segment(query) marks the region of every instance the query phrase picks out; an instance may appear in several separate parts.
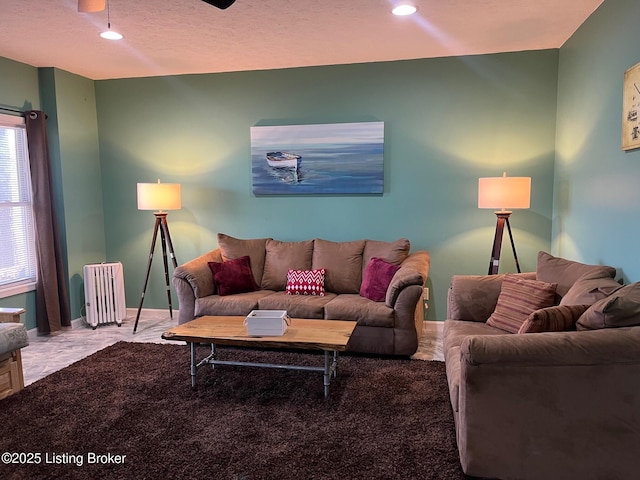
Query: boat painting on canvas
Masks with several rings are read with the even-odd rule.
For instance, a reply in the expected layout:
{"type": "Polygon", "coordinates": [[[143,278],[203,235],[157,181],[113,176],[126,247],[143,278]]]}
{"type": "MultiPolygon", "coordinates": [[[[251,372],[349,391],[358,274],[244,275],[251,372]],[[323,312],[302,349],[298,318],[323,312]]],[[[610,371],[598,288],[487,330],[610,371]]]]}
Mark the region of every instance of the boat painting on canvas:
{"type": "Polygon", "coordinates": [[[319,194],[383,194],[384,166],[383,158],[384,136],[384,122],[359,122],[327,124],[272,126],[251,126],[251,146],[253,191],[255,195],[319,194]]]}

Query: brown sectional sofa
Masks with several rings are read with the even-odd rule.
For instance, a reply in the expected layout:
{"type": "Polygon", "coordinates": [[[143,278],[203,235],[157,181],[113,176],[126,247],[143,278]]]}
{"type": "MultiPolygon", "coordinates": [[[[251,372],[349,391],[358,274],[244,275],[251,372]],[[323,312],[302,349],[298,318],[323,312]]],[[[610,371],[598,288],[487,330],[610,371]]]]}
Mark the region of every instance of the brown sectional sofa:
{"type": "Polygon", "coordinates": [[[619,286],[612,278],[610,267],[592,266],[557,258],[540,251],[536,272],[518,274],[517,278],[542,280],[556,283],[559,307],[549,307],[546,311],[569,312],[565,305],[578,312],[573,320],[575,326],[564,331],[513,334],[487,324],[499,301],[505,275],[453,276],[448,295],[448,318],[444,326],[444,348],[451,403],[454,414],[459,455],[464,472],[471,476],[505,479],[618,479],[637,478],[640,470],[640,327],[630,324],[640,325],[640,285],[619,286]]]}
{"type": "Polygon", "coordinates": [[[255,239],[239,239],[218,233],[219,247],[176,268],[172,279],[179,299],[179,324],[203,315],[246,315],[253,309],[286,310],[292,318],[356,320],[357,325],[347,350],[355,352],[406,356],[416,352],[425,314],[421,300],[423,287],[428,275],[430,259],[427,251],[410,252],[410,242],[406,239],[389,242],[366,240],[336,242],[320,239],[295,242],[283,242],[269,238],[255,239]],[[252,273],[258,288],[254,291],[221,296],[216,290],[209,262],[225,262],[245,257],[249,256],[252,273]],[[392,278],[383,301],[374,301],[359,295],[364,273],[372,258],[379,258],[400,267],[392,278]],[[288,269],[307,270],[325,268],[325,295],[287,295],[286,290],[288,269]]]}

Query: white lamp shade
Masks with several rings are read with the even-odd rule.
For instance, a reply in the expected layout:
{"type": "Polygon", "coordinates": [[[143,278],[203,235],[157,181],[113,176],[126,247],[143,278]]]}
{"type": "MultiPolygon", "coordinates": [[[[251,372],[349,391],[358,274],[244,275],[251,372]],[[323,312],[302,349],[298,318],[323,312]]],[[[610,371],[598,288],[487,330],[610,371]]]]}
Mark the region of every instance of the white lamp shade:
{"type": "Polygon", "coordinates": [[[478,208],[507,209],[525,209],[530,207],[531,177],[507,177],[506,174],[502,177],[488,177],[479,179],[478,197],[478,208]]]}
{"type": "Polygon", "coordinates": [[[158,183],[137,183],[137,204],[139,210],[155,210],[159,211],[166,210],[177,210],[181,208],[181,188],[180,184],[167,183],[163,184],[158,181],[158,183]]]}

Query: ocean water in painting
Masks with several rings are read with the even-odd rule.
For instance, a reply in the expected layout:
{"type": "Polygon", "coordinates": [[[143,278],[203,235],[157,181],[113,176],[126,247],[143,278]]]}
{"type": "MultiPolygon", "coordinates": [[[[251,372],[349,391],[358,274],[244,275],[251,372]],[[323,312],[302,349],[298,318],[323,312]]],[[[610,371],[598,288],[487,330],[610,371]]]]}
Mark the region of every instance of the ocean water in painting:
{"type": "Polygon", "coordinates": [[[257,195],[282,194],[383,194],[384,167],[383,163],[384,129],[384,122],[350,123],[316,125],[251,127],[253,193],[257,195]],[[299,168],[278,168],[270,166],[267,162],[267,152],[284,152],[302,156],[299,168]]]}

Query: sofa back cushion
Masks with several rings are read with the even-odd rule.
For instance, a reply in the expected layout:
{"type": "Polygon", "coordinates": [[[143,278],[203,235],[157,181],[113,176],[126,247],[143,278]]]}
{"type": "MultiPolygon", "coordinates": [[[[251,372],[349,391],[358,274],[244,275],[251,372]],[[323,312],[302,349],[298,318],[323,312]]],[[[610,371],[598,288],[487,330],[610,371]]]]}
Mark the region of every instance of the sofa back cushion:
{"type": "Polygon", "coordinates": [[[622,288],[621,284],[609,276],[607,272],[600,270],[594,270],[583,275],[574,283],[560,301],[560,305],[590,305],[609,296],[618,289],[622,288]]]}
{"type": "MultiPolygon", "coordinates": [[[[502,282],[507,274],[499,274],[495,275],[453,275],[447,297],[447,319],[481,322],[486,322],[495,309],[502,286],[502,282]]],[[[535,272],[525,272],[527,273],[513,274],[521,278],[535,281],[535,272]]]]}
{"type": "Polygon", "coordinates": [[[224,234],[218,233],[218,241],[219,247],[222,253],[222,258],[224,261],[233,260],[245,256],[250,256],[251,268],[256,284],[261,285],[263,271],[265,258],[265,253],[267,238],[257,239],[247,239],[249,240],[235,238],[224,234]]]}
{"type": "Polygon", "coordinates": [[[577,330],[593,330],[605,328],[610,328],[636,326],[640,326],[640,282],[626,285],[617,290],[607,297],[598,301],[589,307],[578,320],[577,325],[577,330]]]}
{"type": "Polygon", "coordinates": [[[284,291],[287,284],[287,276],[289,270],[311,270],[314,240],[295,242],[284,242],[271,239],[266,240],[266,251],[261,286],[262,289],[279,291],[284,291]]]}
{"type": "Polygon", "coordinates": [[[321,239],[315,239],[312,260],[312,269],[319,269],[323,268],[326,270],[325,283],[325,287],[326,291],[340,294],[343,293],[350,293],[359,294],[359,290],[362,282],[363,258],[363,253],[365,245],[365,240],[346,242],[334,242],[321,239]]]}
{"type": "Polygon", "coordinates": [[[568,292],[571,287],[583,274],[596,272],[604,276],[615,277],[617,271],[613,267],[598,265],[589,265],[553,256],[541,250],[538,254],[536,272],[537,279],[544,282],[557,284],[557,293],[561,298],[568,292]]]}
{"type": "Polygon", "coordinates": [[[409,256],[410,248],[410,241],[404,237],[395,241],[391,242],[372,240],[366,240],[363,255],[363,274],[373,258],[378,258],[395,265],[399,265],[409,256]]]}

